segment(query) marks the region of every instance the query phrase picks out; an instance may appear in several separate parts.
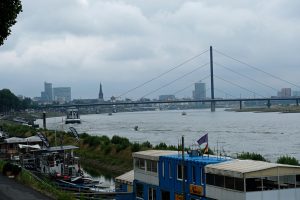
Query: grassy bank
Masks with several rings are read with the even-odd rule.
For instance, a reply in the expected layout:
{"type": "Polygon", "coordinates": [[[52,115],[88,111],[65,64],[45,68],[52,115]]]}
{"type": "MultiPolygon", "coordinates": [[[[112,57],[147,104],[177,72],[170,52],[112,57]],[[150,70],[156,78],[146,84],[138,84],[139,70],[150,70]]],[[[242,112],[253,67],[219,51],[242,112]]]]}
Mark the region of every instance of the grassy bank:
{"type": "Polygon", "coordinates": [[[226,111],[244,112],[273,112],[290,113],[300,113],[300,106],[275,106],[270,108],[264,107],[250,108],[246,108],[238,109],[240,108],[230,109],[226,109],[226,111]]]}
{"type": "Polygon", "coordinates": [[[161,143],[155,146],[151,145],[148,141],[140,144],[130,142],[127,138],[116,136],[110,138],[106,136],[93,136],[85,133],[81,134],[78,142],[71,133],[61,132],[56,132],[49,130],[44,131],[43,129],[37,130],[27,126],[7,124],[2,124],[3,128],[9,135],[11,137],[15,136],[20,137],[28,137],[34,135],[39,131],[44,133],[47,137],[52,147],[55,145],[55,134],[57,137],[57,143],[59,146],[61,139],[64,145],[74,145],[80,147],[75,152],[76,155],[80,157],[81,163],[84,169],[95,176],[100,175],[104,175],[114,177],[132,169],[132,153],[135,152],[150,149],[162,149],[177,150],[176,146],[168,146],[164,143],[161,143]]]}

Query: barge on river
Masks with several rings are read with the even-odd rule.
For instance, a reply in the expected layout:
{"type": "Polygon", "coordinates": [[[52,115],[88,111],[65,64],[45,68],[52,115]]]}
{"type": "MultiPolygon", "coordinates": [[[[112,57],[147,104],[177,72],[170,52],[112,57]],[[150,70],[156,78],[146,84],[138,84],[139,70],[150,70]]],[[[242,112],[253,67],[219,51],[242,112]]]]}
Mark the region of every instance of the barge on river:
{"type": "Polygon", "coordinates": [[[81,122],[78,110],[77,108],[69,108],[71,109],[67,109],[67,114],[65,122],[65,124],[71,124],[78,123],[80,124],[81,122]]]}

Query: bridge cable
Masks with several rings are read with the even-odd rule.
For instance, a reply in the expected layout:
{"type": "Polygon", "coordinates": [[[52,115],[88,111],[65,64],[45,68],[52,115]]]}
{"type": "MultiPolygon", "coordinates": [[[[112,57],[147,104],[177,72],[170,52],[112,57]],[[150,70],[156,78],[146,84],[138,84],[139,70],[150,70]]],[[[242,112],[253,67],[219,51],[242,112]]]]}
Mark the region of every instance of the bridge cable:
{"type": "Polygon", "coordinates": [[[213,76],[215,77],[222,80],[226,82],[234,85],[251,93],[256,94],[262,97],[262,98],[266,98],[266,97],[257,93],[242,86],[241,86],[238,84],[232,82],[224,79],[216,75],[213,76]]]}
{"type": "Polygon", "coordinates": [[[238,72],[227,67],[221,64],[215,62],[213,63],[224,68],[228,70],[241,76],[253,81],[264,86],[272,89],[277,92],[278,90],[275,88],[271,86],[256,80],[248,76],[238,72]]]}
{"type": "Polygon", "coordinates": [[[214,51],[224,56],[233,60],[249,67],[256,70],[268,75],[276,79],[281,80],[281,81],[289,84],[294,86],[298,88],[300,88],[300,86],[293,83],[289,81],[283,79],[279,77],[265,71],[260,69],[259,68],[254,66],[242,61],[230,56],[215,49],[214,50],[214,51]]]}
{"type": "Polygon", "coordinates": [[[216,88],[213,89],[216,90],[220,92],[225,94],[226,95],[230,96],[234,98],[236,98],[236,96],[230,94],[220,89],[216,88]]]}
{"type": "MultiPolygon", "coordinates": [[[[223,90],[215,88],[213,89],[216,90],[229,96],[230,96],[234,98],[238,98],[228,93],[223,90]]],[[[210,87],[206,89],[206,93],[208,90],[209,92],[211,88],[210,87]]]]}
{"type": "MultiPolygon", "coordinates": [[[[195,82],[192,83],[185,87],[181,89],[176,91],[176,92],[172,94],[175,95],[187,89],[195,84],[195,82]]],[[[199,80],[197,81],[202,81],[208,78],[209,77],[211,76],[209,75],[206,76],[199,80]]]]}
{"type": "Polygon", "coordinates": [[[155,80],[172,71],[182,66],[199,57],[209,51],[210,50],[206,50],[186,60],[172,68],[166,71],[151,79],[131,89],[127,91],[116,97],[116,98],[120,98],[120,97],[125,95],[145,85],[155,80]]]}
{"type": "Polygon", "coordinates": [[[152,91],[141,97],[142,98],[143,98],[151,94],[152,94],[157,91],[163,88],[168,86],[173,83],[183,78],[188,75],[189,75],[198,70],[208,65],[210,63],[206,63],[197,68],[183,75],[168,83],[163,85],[163,86],[160,87],[152,91]]]}

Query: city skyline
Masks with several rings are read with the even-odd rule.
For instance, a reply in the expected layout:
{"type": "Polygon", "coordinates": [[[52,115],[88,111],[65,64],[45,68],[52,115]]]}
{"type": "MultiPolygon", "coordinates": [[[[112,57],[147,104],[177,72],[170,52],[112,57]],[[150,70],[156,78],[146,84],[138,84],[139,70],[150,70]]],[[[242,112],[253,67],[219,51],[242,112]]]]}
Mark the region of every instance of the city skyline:
{"type": "MultiPolygon", "coordinates": [[[[32,97],[38,96],[41,90],[40,83],[46,80],[62,85],[68,85],[73,88],[72,95],[76,98],[95,98],[95,93],[98,89],[99,78],[105,85],[105,98],[119,95],[160,74],[207,49],[211,44],[214,48],[292,83],[300,85],[298,70],[300,59],[297,54],[300,44],[296,42],[300,33],[297,25],[300,17],[297,7],[300,3],[296,1],[249,1],[237,2],[232,0],[224,2],[206,1],[153,1],[149,2],[129,1],[88,1],[82,0],[61,2],[56,0],[39,2],[29,0],[23,2],[23,11],[18,17],[11,34],[0,49],[1,88],[7,88],[20,95],[32,97]]],[[[158,80],[146,87],[130,93],[122,98],[139,98],[155,89],[209,61],[209,55],[205,54],[198,59],[158,80]]],[[[236,70],[278,89],[290,87],[294,90],[300,90],[291,85],[274,79],[266,74],[251,70],[239,63],[233,62],[215,53],[215,61],[231,69],[236,70]]],[[[215,71],[217,75],[227,80],[232,80],[241,85],[266,96],[276,95],[277,91],[255,84],[227,71],[221,67],[215,64],[215,71]]],[[[208,66],[167,87],[151,95],[147,98],[155,98],[162,94],[172,94],[177,90],[200,80],[204,76],[209,74],[209,66],[208,66]]],[[[215,83],[216,88],[236,96],[254,96],[250,93],[216,78],[215,83]]],[[[193,86],[175,95],[181,97],[191,96],[193,86]]],[[[226,96],[217,90],[215,96],[226,96]]],[[[210,83],[205,80],[208,88],[210,83]]]]}

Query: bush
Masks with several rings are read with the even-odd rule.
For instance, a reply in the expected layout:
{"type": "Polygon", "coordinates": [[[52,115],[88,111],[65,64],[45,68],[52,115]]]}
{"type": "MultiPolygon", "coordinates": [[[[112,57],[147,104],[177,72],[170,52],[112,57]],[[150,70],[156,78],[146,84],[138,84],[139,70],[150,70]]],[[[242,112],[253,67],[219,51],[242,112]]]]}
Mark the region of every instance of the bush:
{"type": "Polygon", "coordinates": [[[130,144],[129,140],[128,139],[128,138],[118,136],[114,135],[111,140],[111,143],[116,144],[120,144],[129,146],[130,144]]]}
{"type": "Polygon", "coordinates": [[[287,154],[286,156],[282,156],[277,159],[277,163],[282,164],[295,165],[299,165],[299,162],[296,158],[288,156],[287,154]]]}
{"type": "Polygon", "coordinates": [[[102,147],[102,151],[103,150],[105,155],[109,154],[111,152],[112,146],[108,145],[106,145],[102,147]]]}
{"type": "Polygon", "coordinates": [[[101,144],[106,145],[110,144],[110,138],[108,136],[104,135],[100,137],[101,143],[101,144]]]}
{"type": "Polygon", "coordinates": [[[148,141],[144,142],[143,142],[141,146],[147,148],[152,148],[152,146],[150,142],[148,141]]]}
{"type": "Polygon", "coordinates": [[[131,150],[132,152],[136,152],[140,151],[141,147],[138,142],[137,144],[136,142],[131,146],[131,150]]]}
{"type": "Polygon", "coordinates": [[[155,149],[163,150],[166,150],[168,147],[165,143],[161,143],[157,145],[156,144],[155,149]]]}
{"type": "Polygon", "coordinates": [[[246,152],[244,152],[240,154],[236,157],[239,159],[246,160],[244,159],[254,160],[263,161],[267,161],[262,155],[252,152],[253,153],[246,152]]]}
{"type": "Polygon", "coordinates": [[[11,174],[16,176],[20,173],[22,168],[16,165],[9,163],[5,163],[7,164],[4,164],[2,172],[3,172],[3,175],[5,175],[9,172],[11,172],[11,174]]]}

